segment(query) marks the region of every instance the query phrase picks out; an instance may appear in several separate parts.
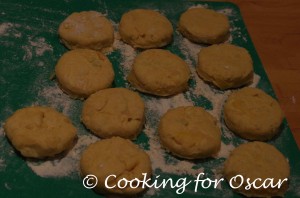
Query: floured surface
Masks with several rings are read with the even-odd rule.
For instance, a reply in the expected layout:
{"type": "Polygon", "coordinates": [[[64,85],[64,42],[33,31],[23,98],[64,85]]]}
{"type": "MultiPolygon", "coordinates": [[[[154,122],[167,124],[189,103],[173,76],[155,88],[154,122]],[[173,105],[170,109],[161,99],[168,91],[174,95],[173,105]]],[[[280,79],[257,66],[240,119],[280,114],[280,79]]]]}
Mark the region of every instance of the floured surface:
{"type": "MultiPolygon", "coordinates": [[[[121,15],[129,10],[142,7],[152,9],[160,12],[167,17],[175,28],[180,13],[192,7],[203,7],[215,10],[228,16],[230,20],[230,36],[226,42],[235,44],[247,48],[253,57],[255,74],[254,81],[250,86],[259,87],[274,97],[274,93],[252,44],[238,9],[231,4],[211,2],[204,3],[180,1],[162,1],[159,6],[154,3],[143,1],[124,2],[120,0],[108,1],[97,0],[86,4],[82,0],[82,4],[72,0],[47,3],[43,0],[34,2],[30,5],[21,2],[15,3],[5,0],[0,5],[0,66],[0,124],[0,174],[3,175],[0,180],[0,198],[3,192],[6,197],[14,197],[15,192],[22,193],[26,197],[30,197],[33,193],[40,197],[61,195],[67,197],[81,196],[88,197],[98,197],[100,196],[84,188],[78,170],[78,164],[81,153],[88,145],[97,140],[80,122],[82,101],[72,99],[62,92],[58,86],[56,80],[50,80],[57,60],[66,50],[60,42],[57,33],[58,25],[71,13],[75,11],[94,10],[107,14],[107,18],[113,23],[116,32],[121,15]],[[6,119],[16,110],[24,106],[40,105],[51,106],[71,118],[74,125],[78,128],[79,138],[76,145],[65,156],[52,160],[34,162],[21,158],[15,151],[7,140],[2,127],[6,119]]],[[[224,161],[235,147],[245,141],[235,136],[224,124],[222,112],[224,102],[232,90],[220,91],[203,82],[196,74],[195,69],[198,53],[205,45],[194,44],[184,38],[175,29],[173,42],[166,48],[184,59],[189,65],[191,72],[191,77],[188,91],[171,97],[159,98],[141,94],[145,102],[146,112],[146,122],[142,133],[135,142],[150,155],[154,172],[154,177],[160,175],[160,178],[171,178],[175,181],[181,177],[186,177],[190,180],[194,180],[199,173],[205,173],[207,178],[214,179],[222,178],[222,169],[224,161]],[[192,106],[190,105],[202,106],[218,119],[222,130],[222,142],[220,152],[213,158],[202,160],[184,160],[174,157],[161,148],[157,134],[157,128],[160,117],[169,109],[181,106],[192,106]]],[[[114,51],[107,55],[113,64],[116,74],[114,86],[132,88],[127,82],[126,79],[134,59],[140,51],[135,49],[119,40],[119,35],[115,33],[114,51]]],[[[285,154],[289,158],[292,169],[291,186],[287,195],[294,196],[299,196],[300,173],[296,167],[300,166],[300,160],[295,157],[299,153],[286,123],[284,123],[279,136],[270,142],[285,154]]],[[[230,197],[237,196],[224,182],[215,189],[204,190],[199,188],[196,194],[191,187],[185,190],[184,196],[191,197],[210,195],[214,197],[230,197]]],[[[143,197],[175,197],[175,189],[169,188],[149,189],[143,197]]]]}

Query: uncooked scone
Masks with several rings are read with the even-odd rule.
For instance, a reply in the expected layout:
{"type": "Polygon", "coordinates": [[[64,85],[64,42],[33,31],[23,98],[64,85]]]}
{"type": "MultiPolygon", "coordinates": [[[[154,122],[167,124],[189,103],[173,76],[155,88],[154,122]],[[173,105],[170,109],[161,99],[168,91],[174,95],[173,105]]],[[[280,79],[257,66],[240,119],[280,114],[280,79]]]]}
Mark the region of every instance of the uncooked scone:
{"type": "Polygon", "coordinates": [[[5,123],[4,128],[6,135],[11,142],[14,147],[25,157],[35,158],[39,158],[52,157],[72,147],[77,136],[76,133],[76,129],[68,118],[64,115],[49,107],[34,106],[36,107],[28,107],[17,110],[12,116],[7,119],[5,123]]]}
{"type": "Polygon", "coordinates": [[[239,136],[246,139],[251,140],[256,140],[263,141],[268,140],[275,136],[279,132],[279,128],[282,122],[284,116],[282,111],[277,101],[267,94],[261,90],[256,88],[247,87],[232,93],[228,98],[224,106],[224,118],[225,122],[229,129],[239,136]]]}
{"type": "Polygon", "coordinates": [[[190,76],[190,71],[188,65],[179,57],[166,50],[158,49],[151,49],[143,52],[138,55],[135,59],[133,64],[132,69],[127,79],[132,85],[142,92],[148,93],[160,96],[168,96],[176,94],[182,92],[187,89],[188,85],[188,81],[190,76]]]}
{"type": "Polygon", "coordinates": [[[228,18],[225,15],[209,9],[203,8],[193,8],[189,9],[181,15],[178,25],[178,29],[181,33],[181,34],[192,42],[210,44],[215,44],[223,42],[228,38],[229,34],[229,29],[230,27],[228,18]]]}
{"type": "Polygon", "coordinates": [[[215,154],[219,151],[221,144],[221,133],[217,123],[216,119],[202,108],[200,107],[180,107],[173,109],[169,110],[166,114],[164,114],[160,121],[158,130],[161,144],[168,150],[175,155],[183,158],[190,159],[204,158],[209,157],[215,154]]]}
{"type": "Polygon", "coordinates": [[[99,90],[104,89],[110,87],[114,79],[114,71],[111,63],[107,57],[101,53],[97,51],[88,49],[77,49],[65,53],[59,60],[55,68],[56,77],[63,91],[75,98],[85,98],[99,90]]]}
{"type": "MultiPolygon", "coordinates": [[[[280,178],[282,181],[290,176],[290,168],[286,158],[285,158],[281,152],[277,150],[274,146],[261,142],[249,142],[251,143],[246,143],[239,146],[233,150],[228,158],[225,162],[224,167],[224,176],[229,182],[231,178],[237,175],[242,175],[244,179],[243,185],[239,188],[234,190],[248,197],[273,197],[277,196],[282,197],[288,188],[288,181],[284,181],[280,189],[278,187],[272,188],[270,186],[266,189],[262,187],[256,190],[253,186],[248,190],[244,189],[247,185],[246,181],[248,177],[252,183],[255,179],[259,178],[263,179],[260,181],[256,181],[256,186],[261,186],[264,181],[268,178],[274,178],[273,184],[277,184],[280,178]]],[[[242,183],[238,178],[235,182],[232,178],[232,186],[237,187],[242,183]]],[[[265,183],[268,184],[269,182],[265,183]]]]}
{"type": "Polygon", "coordinates": [[[142,128],[144,121],[144,103],[140,96],[137,93],[124,88],[110,88],[103,90],[99,91],[91,95],[84,103],[82,113],[82,121],[88,129],[89,129],[96,135],[102,138],[107,138],[115,136],[119,136],[125,138],[131,139],[135,139],[140,132],[142,128]]]}
{"type": "MultiPolygon", "coordinates": [[[[128,180],[132,180],[136,178],[142,181],[144,177],[143,173],[147,175],[146,179],[151,178],[152,169],[151,168],[151,162],[149,157],[146,152],[145,152],[139,148],[129,140],[124,139],[119,137],[111,137],[113,138],[101,140],[97,142],[90,145],[83,153],[80,162],[81,175],[84,179],[86,175],[92,174],[96,176],[98,180],[98,185],[93,189],[98,192],[103,193],[125,195],[133,195],[142,192],[147,188],[142,188],[141,184],[136,188],[130,188],[129,184],[123,189],[117,187],[117,183],[120,179],[125,178],[128,180]],[[116,185],[115,188],[110,189],[105,187],[105,181],[109,175],[116,175],[117,178],[111,177],[108,178],[108,183],[110,187],[116,185]]],[[[125,182],[121,182],[122,186],[125,182]]]]}
{"type": "Polygon", "coordinates": [[[145,49],[162,47],[168,44],[172,41],[173,28],[169,20],[158,12],[153,10],[143,9],[136,9],[128,12],[123,15],[120,22],[119,28],[119,32],[122,40],[135,48],[141,48],[145,49]]]}
{"type": "Polygon", "coordinates": [[[85,48],[104,51],[111,50],[112,45],[114,41],[114,32],[113,27],[110,21],[102,14],[95,11],[84,11],[78,12],[73,13],[64,20],[60,25],[58,31],[60,37],[62,42],[67,48],[72,49],[85,48]]]}
{"type": "Polygon", "coordinates": [[[253,79],[253,64],[251,56],[245,48],[240,47],[230,44],[220,44],[218,45],[213,45],[203,49],[201,49],[198,55],[198,65],[196,69],[199,76],[204,80],[214,84],[216,86],[222,90],[232,88],[236,88],[251,83],[253,79]]]}

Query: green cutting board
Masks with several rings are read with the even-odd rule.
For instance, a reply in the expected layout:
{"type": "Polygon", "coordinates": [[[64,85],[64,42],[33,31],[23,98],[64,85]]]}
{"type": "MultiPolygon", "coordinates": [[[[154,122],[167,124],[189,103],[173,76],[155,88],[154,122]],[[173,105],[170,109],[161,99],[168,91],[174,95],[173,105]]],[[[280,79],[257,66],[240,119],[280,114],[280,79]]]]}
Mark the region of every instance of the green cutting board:
{"type": "MultiPolygon", "coordinates": [[[[154,0],[150,1],[142,0],[125,1],[121,0],[93,0],[89,1],[79,0],[26,1],[16,0],[1,0],[0,5],[0,120],[1,127],[0,134],[0,197],[97,197],[101,196],[83,187],[82,180],[77,172],[60,177],[41,177],[27,165],[30,163],[16,152],[5,136],[3,130],[3,125],[6,119],[17,109],[33,105],[44,105],[51,106],[68,115],[78,129],[78,135],[86,135],[90,134],[80,122],[80,115],[83,101],[71,99],[67,96],[57,91],[57,80],[50,80],[57,60],[67,50],[59,41],[57,30],[60,23],[72,12],[88,10],[95,10],[105,14],[113,23],[118,24],[123,13],[136,8],[146,8],[160,11],[172,22],[174,29],[174,41],[166,48],[186,60],[190,60],[190,64],[195,66],[196,61],[191,54],[183,52],[178,45],[184,38],[176,31],[176,25],[181,13],[192,6],[201,5],[217,11],[222,11],[228,15],[232,29],[230,42],[246,48],[250,53],[253,59],[255,73],[261,77],[257,86],[275,98],[274,93],[245,26],[238,7],[230,3],[172,0],[154,0]]],[[[289,160],[291,170],[290,187],[285,197],[300,197],[300,153],[294,140],[286,120],[284,120],[278,136],[268,142],[281,151],[289,160]]],[[[199,188],[195,193],[193,186],[188,186],[184,193],[179,196],[186,197],[237,197],[241,196],[232,191],[227,183],[223,181],[221,189],[211,188],[207,189],[199,188]]],[[[119,48],[107,55],[113,64],[116,75],[113,87],[130,87],[123,76],[127,74],[121,64],[124,58],[119,48]]],[[[214,179],[215,175],[212,169],[223,165],[225,158],[220,157],[188,162],[194,164],[193,169],[205,172],[207,178],[214,179]]],[[[190,88],[184,95],[186,99],[209,110],[213,110],[214,106],[208,98],[192,94],[196,84],[195,75],[189,82],[190,88]]],[[[236,146],[246,141],[235,136],[225,127],[221,116],[222,130],[222,143],[236,146]]],[[[175,181],[180,178],[185,177],[189,180],[195,180],[195,175],[167,173],[160,168],[155,168],[153,177],[160,175],[160,180],[170,178],[175,181]]],[[[149,197],[178,197],[175,189],[168,187],[146,193],[140,196],[149,197]]],[[[156,134],[149,135],[144,130],[134,143],[147,150],[151,149],[150,141],[156,134]]],[[[147,124],[156,129],[159,120],[158,116],[147,109],[147,124]]],[[[165,153],[165,163],[175,165],[182,160],[165,153]]],[[[152,96],[141,94],[145,101],[154,100],[152,96]]],[[[222,92],[210,87],[211,91],[222,94],[222,92]]],[[[78,166],[78,161],[74,161],[74,166],[78,166]]]]}

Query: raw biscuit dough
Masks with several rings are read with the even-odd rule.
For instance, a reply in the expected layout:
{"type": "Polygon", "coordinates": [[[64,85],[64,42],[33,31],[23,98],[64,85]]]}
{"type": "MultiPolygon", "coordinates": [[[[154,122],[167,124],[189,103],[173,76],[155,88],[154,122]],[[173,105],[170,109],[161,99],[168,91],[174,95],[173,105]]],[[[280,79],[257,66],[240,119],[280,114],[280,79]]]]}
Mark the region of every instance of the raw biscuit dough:
{"type": "Polygon", "coordinates": [[[218,45],[213,45],[209,47],[200,50],[198,57],[198,65],[196,69],[199,76],[204,80],[214,84],[216,86],[222,90],[232,88],[236,88],[251,83],[253,79],[253,64],[252,59],[250,55],[246,49],[230,44],[220,44],[218,45]]]}
{"type": "Polygon", "coordinates": [[[228,38],[229,34],[229,29],[230,27],[228,18],[225,15],[209,9],[201,8],[193,8],[189,9],[181,15],[178,25],[178,29],[181,34],[185,37],[191,41],[196,43],[215,44],[223,42],[228,38]]]}
{"type": "Polygon", "coordinates": [[[232,93],[228,98],[224,106],[224,118],[225,122],[229,129],[239,136],[246,139],[251,140],[256,140],[263,141],[268,140],[275,136],[278,132],[283,119],[283,113],[277,101],[267,94],[260,89],[247,87],[232,93]]]}
{"type": "Polygon", "coordinates": [[[111,63],[107,57],[100,52],[88,49],[77,49],[65,53],[59,60],[55,68],[56,77],[62,89],[71,96],[75,98],[85,98],[99,90],[104,89],[110,87],[114,79],[114,71],[111,63]]]}
{"type": "Polygon", "coordinates": [[[18,110],[10,117],[6,121],[4,128],[6,135],[11,142],[14,147],[25,157],[35,158],[39,158],[52,157],[72,147],[76,138],[76,129],[68,118],[64,115],[51,108],[47,107],[36,106],[34,107],[28,107],[18,110]]]}
{"type": "Polygon", "coordinates": [[[180,107],[170,110],[162,117],[160,121],[158,130],[161,144],[168,150],[175,155],[183,158],[190,159],[204,158],[209,157],[215,154],[219,151],[221,143],[221,133],[217,123],[216,119],[202,108],[200,107],[180,107]]]}
{"type": "Polygon", "coordinates": [[[188,88],[188,82],[190,75],[189,66],[179,57],[166,50],[158,49],[151,49],[143,52],[138,55],[135,59],[133,64],[132,69],[127,79],[132,85],[142,92],[149,93],[154,95],[163,96],[168,96],[176,94],[182,92],[188,88]]]}
{"type": "Polygon", "coordinates": [[[140,96],[137,93],[124,88],[111,88],[109,89],[101,90],[90,96],[84,103],[82,113],[82,121],[88,129],[89,129],[96,135],[102,138],[107,138],[115,136],[119,136],[125,138],[131,139],[135,139],[140,132],[142,128],[144,121],[144,103],[140,96]]]}
{"type": "Polygon", "coordinates": [[[102,14],[95,11],[83,11],[81,12],[77,12],[73,13],[64,20],[60,25],[58,31],[60,37],[62,42],[67,48],[72,49],[85,48],[104,51],[111,50],[112,45],[114,41],[114,32],[113,27],[110,21],[104,16],[102,14]]]}
{"type": "MultiPolygon", "coordinates": [[[[128,180],[132,180],[136,178],[140,180],[144,179],[143,173],[147,174],[147,179],[151,177],[152,172],[150,159],[146,152],[145,152],[139,148],[129,140],[124,139],[119,137],[111,137],[113,138],[101,140],[97,142],[90,145],[83,153],[80,161],[80,165],[81,175],[83,179],[87,175],[92,174],[96,176],[98,180],[98,185],[93,189],[97,192],[102,193],[125,195],[133,195],[141,192],[145,190],[145,188],[142,188],[141,184],[136,188],[130,188],[129,183],[127,187],[122,189],[117,187],[117,183],[120,179],[125,178],[128,180]],[[116,175],[117,178],[112,177],[108,178],[108,183],[110,187],[116,185],[116,187],[111,189],[105,187],[105,179],[110,175],[116,175]]],[[[121,184],[125,184],[122,181],[121,184]]]]}
{"type": "Polygon", "coordinates": [[[172,25],[169,20],[158,12],[153,10],[141,9],[135,9],[124,14],[121,19],[119,27],[119,32],[122,40],[135,48],[141,48],[145,49],[154,48],[159,48],[164,46],[168,44],[172,41],[173,29],[172,25]]]}
{"type": "MultiPolygon", "coordinates": [[[[269,187],[265,189],[262,187],[258,189],[253,188],[253,185],[249,190],[245,190],[247,178],[250,178],[250,182],[253,182],[256,178],[261,178],[262,180],[256,182],[256,186],[261,186],[264,181],[268,178],[274,178],[273,184],[277,184],[280,178],[282,182],[285,178],[289,178],[290,174],[290,168],[286,158],[285,158],[281,152],[277,150],[274,146],[261,142],[249,142],[241,145],[234,149],[228,158],[225,162],[224,167],[224,176],[229,182],[231,178],[237,175],[242,175],[244,179],[244,183],[240,188],[236,189],[236,191],[248,197],[273,197],[278,196],[283,197],[284,193],[288,188],[288,181],[284,181],[282,186],[278,190],[278,187],[274,188],[269,187]]],[[[237,187],[241,184],[241,180],[237,179],[236,182],[233,179],[232,182],[233,186],[237,187]]],[[[268,184],[269,182],[265,183],[268,184]]]]}

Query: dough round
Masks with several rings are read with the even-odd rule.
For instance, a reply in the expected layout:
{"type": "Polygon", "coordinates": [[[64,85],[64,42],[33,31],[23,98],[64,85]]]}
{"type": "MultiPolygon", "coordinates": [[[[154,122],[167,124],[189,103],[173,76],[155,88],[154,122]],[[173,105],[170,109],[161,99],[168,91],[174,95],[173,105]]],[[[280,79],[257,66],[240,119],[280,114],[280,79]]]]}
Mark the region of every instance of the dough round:
{"type": "Polygon", "coordinates": [[[82,113],[82,121],[86,127],[92,131],[96,135],[102,138],[107,138],[115,136],[119,136],[125,138],[131,139],[135,139],[140,132],[144,123],[144,103],[140,96],[137,93],[124,88],[111,88],[109,89],[101,90],[90,96],[84,103],[82,113]]]}
{"type": "Polygon", "coordinates": [[[141,9],[135,9],[124,14],[121,19],[119,27],[119,32],[122,40],[135,48],[141,48],[145,49],[152,48],[157,48],[162,47],[168,44],[172,41],[173,29],[172,25],[169,20],[158,12],[153,10],[141,9]]]}
{"type": "Polygon", "coordinates": [[[221,144],[221,133],[216,120],[213,116],[200,107],[195,107],[191,106],[189,107],[180,107],[173,109],[169,110],[161,119],[158,130],[161,144],[168,150],[175,155],[184,158],[189,159],[204,158],[209,157],[215,154],[219,151],[221,144]]]}
{"type": "Polygon", "coordinates": [[[63,90],[70,95],[75,98],[85,98],[99,90],[104,89],[110,87],[114,79],[114,71],[111,63],[107,57],[100,52],[88,49],[77,49],[65,53],[59,60],[57,64],[55,69],[56,77],[62,89],[63,90]]]}
{"type": "Polygon", "coordinates": [[[188,88],[188,82],[190,75],[190,71],[188,65],[179,57],[166,50],[158,49],[151,49],[143,52],[138,55],[135,59],[133,64],[132,69],[128,77],[128,81],[135,87],[142,92],[148,93],[160,96],[168,96],[176,94],[182,92],[188,88]]]}
{"type": "Polygon", "coordinates": [[[34,107],[28,107],[18,110],[10,117],[6,121],[4,128],[6,135],[11,142],[14,147],[25,157],[35,158],[39,158],[52,157],[72,147],[76,138],[76,129],[68,118],[64,115],[51,108],[47,107],[36,106],[34,107]]]}
{"type": "Polygon", "coordinates": [[[241,137],[250,140],[256,140],[263,141],[268,140],[275,136],[278,132],[283,119],[283,113],[277,101],[267,94],[260,89],[247,87],[232,93],[228,98],[224,106],[224,116],[225,122],[229,129],[241,137]]]}
{"type": "Polygon", "coordinates": [[[225,15],[209,9],[201,8],[193,8],[189,9],[181,15],[179,20],[178,29],[181,33],[181,34],[192,42],[210,44],[215,44],[220,43],[224,41],[228,38],[229,34],[229,29],[230,27],[228,18],[225,15]]]}
{"type": "Polygon", "coordinates": [[[222,90],[232,88],[236,88],[251,83],[253,79],[253,64],[252,59],[250,55],[247,50],[241,47],[235,46],[231,44],[222,44],[218,45],[213,45],[209,47],[203,49],[199,52],[198,57],[198,65],[196,69],[199,76],[204,80],[214,84],[216,86],[222,90]]]}
{"type": "MultiPolygon", "coordinates": [[[[138,188],[132,188],[128,185],[124,188],[118,188],[117,182],[123,178],[125,178],[128,180],[132,180],[136,178],[140,180],[144,179],[143,173],[145,173],[147,179],[151,177],[152,172],[150,159],[146,152],[140,149],[133,143],[129,140],[124,139],[119,137],[111,137],[113,138],[101,140],[90,145],[83,153],[80,162],[80,168],[82,177],[85,178],[87,175],[92,174],[96,176],[98,180],[98,184],[94,189],[98,192],[103,193],[107,193],[127,195],[131,195],[139,193],[146,189],[141,187],[142,183],[138,184],[139,183],[133,184],[138,188]],[[110,189],[105,187],[105,180],[107,179],[109,187],[116,187],[110,189]],[[117,178],[111,177],[107,177],[111,175],[116,175],[117,178]]],[[[122,186],[124,185],[124,182],[121,182],[122,186]]]]}
{"type": "MultiPolygon", "coordinates": [[[[238,187],[242,183],[241,187],[235,190],[238,192],[249,197],[283,197],[284,193],[288,188],[288,181],[284,181],[282,186],[278,190],[278,187],[272,188],[263,188],[255,189],[252,185],[249,190],[244,189],[247,185],[246,181],[249,177],[251,183],[257,178],[261,178],[262,180],[256,182],[256,186],[261,186],[264,181],[268,178],[273,179],[273,184],[277,184],[280,178],[282,181],[290,176],[290,170],[289,165],[286,159],[281,152],[278,151],[274,146],[261,142],[251,142],[249,143],[243,144],[234,149],[227,160],[225,161],[224,170],[224,174],[225,178],[229,181],[231,180],[234,187],[238,187]],[[230,178],[234,178],[237,174],[243,176],[244,182],[237,178],[236,181],[230,178]]],[[[267,185],[271,181],[266,181],[267,185]]]]}
{"type": "Polygon", "coordinates": [[[77,12],[73,13],[64,20],[60,25],[58,31],[60,37],[62,42],[67,48],[72,49],[85,48],[104,51],[111,50],[112,45],[114,41],[114,32],[113,27],[110,21],[104,16],[102,14],[95,11],[84,11],[82,12],[77,12]]]}

